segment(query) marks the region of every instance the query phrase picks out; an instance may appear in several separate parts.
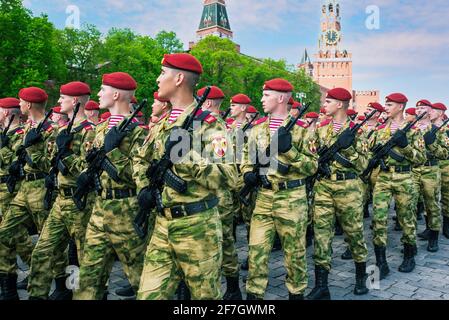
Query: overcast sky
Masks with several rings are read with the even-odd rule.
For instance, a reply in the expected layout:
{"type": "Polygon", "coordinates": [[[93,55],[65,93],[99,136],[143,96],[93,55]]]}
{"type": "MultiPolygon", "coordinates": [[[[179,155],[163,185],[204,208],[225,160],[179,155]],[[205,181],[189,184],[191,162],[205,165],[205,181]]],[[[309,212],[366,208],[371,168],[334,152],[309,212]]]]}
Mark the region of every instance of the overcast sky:
{"type": "MultiPolygon", "coordinates": [[[[341,0],[341,7],[343,38],[342,47],[353,53],[353,85],[355,90],[379,89],[382,97],[392,92],[403,92],[409,97],[413,104],[420,99],[426,98],[434,102],[442,102],[449,105],[449,4],[448,0],[369,0],[341,0]],[[367,7],[373,5],[379,7],[380,21],[379,28],[370,30],[366,25],[367,20],[371,21],[372,11],[366,13],[367,7]]],[[[226,0],[230,23],[234,34],[234,41],[240,44],[243,53],[257,57],[269,57],[277,59],[285,59],[291,64],[298,64],[306,47],[311,55],[317,51],[320,28],[321,0],[226,0]]],[[[101,31],[105,32],[112,27],[130,28],[141,34],[153,36],[160,30],[175,31],[180,39],[187,45],[188,41],[195,40],[195,32],[200,22],[203,0],[25,0],[24,4],[36,14],[46,13],[51,21],[59,28],[64,28],[68,15],[66,11],[69,5],[76,5],[79,9],[81,23],[95,24],[101,31]]]]}

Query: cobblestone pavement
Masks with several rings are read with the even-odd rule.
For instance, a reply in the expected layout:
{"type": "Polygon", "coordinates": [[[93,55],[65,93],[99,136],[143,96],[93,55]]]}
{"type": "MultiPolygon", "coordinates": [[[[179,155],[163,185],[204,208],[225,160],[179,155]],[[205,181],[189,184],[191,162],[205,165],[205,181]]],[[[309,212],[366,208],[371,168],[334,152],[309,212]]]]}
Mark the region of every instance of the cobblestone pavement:
{"type": "MultiPolygon", "coordinates": [[[[389,219],[389,245],[387,251],[387,257],[390,268],[390,275],[379,283],[379,288],[370,290],[369,294],[362,296],[356,296],[352,293],[355,280],[355,268],[352,260],[343,260],[339,257],[345,251],[346,247],[342,236],[336,236],[333,243],[333,255],[332,270],[329,276],[329,283],[332,299],[337,300],[408,300],[412,299],[449,300],[449,240],[440,235],[440,250],[436,253],[431,253],[426,250],[427,241],[418,241],[418,254],[415,258],[416,262],[416,268],[413,273],[406,274],[396,271],[402,260],[402,246],[400,242],[401,232],[393,230],[395,221],[389,219]]],[[[285,274],[282,251],[276,251],[272,253],[269,265],[270,270],[268,287],[265,296],[265,300],[288,300],[288,292],[284,284],[285,274]]],[[[118,300],[122,298],[114,294],[116,289],[123,287],[128,283],[119,262],[115,262],[109,285],[109,300],[118,300]]],[[[246,230],[243,225],[239,225],[237,230],[239,259],[242,263],[247,256],[246,230]]],[[[372,232],[369,227],[371,219],[365,219],[365,231],[369,252],[368,267],[375,265],[375,258],[372,243],[372,232]]],[[[314,281],[312,253],[313,253],[313,245],[308,250],[309,282],[309,288],[306,293],[313,287],[314,281]]],[[[19,294],[21,299],[27,299],[26,291],[20,289],[19,294]]],[[[418,232],[424,231],[424,220],[419,222],[418,232]]],[[[241,287],[245,298],[245,284],[241,279],[241,287]]],[[[242,270],[242,278],[246,278],[247,272],[242,270]]],[[[21,269],[26,270],[25,266],[20,262],[21,269]]],[[[24,275],[20,273],[19,280],[24,275]]],[[[225,281],[222,286],[225,288],[225,281]]]]}

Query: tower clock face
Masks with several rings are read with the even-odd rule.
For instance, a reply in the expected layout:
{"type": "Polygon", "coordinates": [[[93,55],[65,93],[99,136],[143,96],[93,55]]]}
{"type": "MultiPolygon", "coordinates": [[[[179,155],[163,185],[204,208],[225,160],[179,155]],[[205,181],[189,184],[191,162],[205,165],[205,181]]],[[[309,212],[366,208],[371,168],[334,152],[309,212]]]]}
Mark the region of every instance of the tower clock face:
{"type": "Polygon", "coordinates": [[[340,38],[340,35],[338,31],[334,30],[328,30],[325,35],[326,43],[329,45],[336,45],[340,38]]]}

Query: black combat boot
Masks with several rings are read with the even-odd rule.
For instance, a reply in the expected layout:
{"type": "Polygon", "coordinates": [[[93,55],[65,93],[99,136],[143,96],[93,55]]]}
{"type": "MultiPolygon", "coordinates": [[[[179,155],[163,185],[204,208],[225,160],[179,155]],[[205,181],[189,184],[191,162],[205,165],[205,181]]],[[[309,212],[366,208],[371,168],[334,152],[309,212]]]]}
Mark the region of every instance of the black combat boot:
{"type": "Polygon", "coordinates": [[[337,220],[339,219],[336,219],[335,224],[335,234],[336,236],[340,236],[343,235],[343,230],[341,225],[339,221],[337,220]]]}
{"type": "Polygon", "coordinates": [[[27,275],[25,278],[17,283],[17,289],[20,290],[27,290],[29,277],[27,275]]]}
{"type": "Polygon", "coordinates": [[[387,262],[386,255],[386,247],[382,246],[374,246],[374,248],[376,259],[376,266],[379,268],[380,272],[380,280],[383,280],[389,274],[390,270],[387,262]]]}
{"type": "Polygon", "coordinates": [[[247,257],[241,266],[241,269],[247,271],[249,268],[249,261],[248,257],[247,257]]]}
{"type": "Polygon", "coordinates": [[[346,260],[351,260],[352,258],[352,253],[349,247],[347,247],[345,252],[341,255],[341,259],[346,260]]]}
{"type": "Polygon", "coordinates": [[[12,274],[0,273],[0,285],[1,291],[0,300],[7,301],[12,301],[19,300],[18,294],[17,291],[17,274],[12,274]]]}
{"type": "Polygon", "coordinates": [[[426,229],[422,232],[417,234],[418,238],[420,238],[422,240],[429,240],[430,236],[430,230],[429,226],[428,215],[425,215],[426,229]]]}
{"type": "Polygon", "coordinates": [[[235,277],[226,277],[227,287],[227,289],[223,297],[223,300],[242,300],[242,296],[239,285],[239,276],[235,277]]]}
{"type": "Polygon", "coordinates": [[[431,230],[428,242],[427,251],[432,252],[437,252],[439,249],[438,241],[439,237],[439,231],[437,231],[431,230]]]}
{"type": "Polygon", "coordinates": [[[313,242],[314,236],[313,224],[311,224],[307,227],[306,234],[306,246],[307,248],[311,246],[312,246],[313,242]]]}
{"type": "Polygon", "coordinates": [[[277,251],[282,249],[282,246],[281,241],[277,233],[278,232],[275,232],[275,236],[273,245],[272,250],[273,251],[277,251]]]}
{"type": "Polygon", "coordinates": [[[315,265],[315,286],[312,290],[307,296],[306,299],[309,300],[330,300],[331,298],[328,286],[328,273],[329,273],[324,267],[317,265],[315,265]]]}
{"type": "Polygon", "coordinates": [[[191,300],[191,296],[190,291],[185,282],[186,281],[181,280],[181,281],[179,284],[177,291],[177,296],[178,300],[181,300],[186,301],[191,300]]]}
{"type": "Polygon", "coordinates": [[[302,294],[293,294],[289,293],[289,300],[291,301],[300,300],[304,300],[304,295],[302,294]]]}
{"type": "Polygon", "coordinates": [[[128,285],[123,288],[115,290],[115,294],[122,297],[131,298],[135,296],[136,296],[136,294],[134,290],[131,285],[128,285]]]}
{"type": "Polygon", "coordinates": [[[424,203],[420,201],[419,203],[418,201],[417,210],[417,220],[420,221],[423,219],[424,207],[424,203]]]}
{"type": "Polygon", "coordinates": [[[416,250],[415,248],[416,246],[408,244],[404,244],[404,259],[402,263],[399,267],[398,270],[401,272],[405,273],[409,273],[413,271],[415,267],[415,262],[414,258],[416,250]]]}
{"type": "Polygon", "coordinates": [[[74,240],[72,239],[71,238],[69,242],[68,253],[68,259],[69,265],[80,266],[79,264],[78,255],[76,244],[74,240]]]}
{"type": "Polygon", "coordinates": [[[366,262],[363,262],[359,263],[355,262],[356,272],[356,281],[354,289],[354,294],[357,295],[362,295],[367,294],[369,290],[366,286],[366,282],[368,276],[366,272],[366,262]]]}
{"type": "Polygon", "coordinates": [[[258,297],[255,295],[251,293],[247,293],[247,295],[246,300],[250,301],[252,300],[256,301],[254,300],[263,300],[263,299],[258,297]]]}
{"type": "Polygon", "coordinates": [[[448,240],[449,238],[449,217],[443,216],[443,234],[448,240]]]}
{"type": "Polygon", "coordinates": [[[73,292],[67,288],[66,283],[67,276],[63,276],[55,279],[55,283],[56,287],[53,293],[49,296],[49,300],[72,300],[73,292]]]}

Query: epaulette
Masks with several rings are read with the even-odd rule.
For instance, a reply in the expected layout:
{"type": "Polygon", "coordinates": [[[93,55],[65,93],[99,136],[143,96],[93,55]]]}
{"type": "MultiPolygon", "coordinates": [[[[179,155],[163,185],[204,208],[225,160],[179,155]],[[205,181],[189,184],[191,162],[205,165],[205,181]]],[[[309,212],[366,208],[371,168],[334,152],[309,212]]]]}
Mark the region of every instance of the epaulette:
{"type": "Polygon", "coordinates": [[[330,124],[332,121],[331,119],[326,119],[325,121],[321,122],[320,123],[318,127],[320,128],[330,124]]]}
{"type": "Polygon", "coordinates": [[[209,124],[211,124],[218,120],[217,119],[217,118],[212,115],[209,111],[204,111],[200,110],[196,113],[195,118],[196,120],[203,121],[209,124]]]}
{"type": "Polygon", "coordinates": [[[16,134],[23,135],[25,132],[23,128],[17,128],[16,127],[15,132],[12,133],[16,134]]]}
{"type": "Polygon", "coordinates": [[[297,125],[303,128],[307,128],[308,126],[304,121],[300,120],[299,119],[296,123],[296,125],[297,125]]]}
{"type": "Polygon", "coordinates": [[[253,125],[254,126],[261,124],[267,121],[268,119],[268,117],[264,117],[254,122],[253,125]]]}
{"type": "Polygon", "coordinates": [[[84,129],[84,130],[89,131],[93,130],[94,129],[93,124],[86,120],[85,120],[81,122],[79,126],[72,130],[78,132],[79,132],[84,129]]]}
{"type": "Polygon", "coordinates": [[[377,131],[381,129],[385,129],[386,128],[386,124],[383,124],[379,126],[376,128],[377,131]]]}
{"type": "Polygon", "coordinates": [[[235,121],[236,120],[232,118],[228,118],[224,121],[229,125],[232,125],[235,121]]]}

